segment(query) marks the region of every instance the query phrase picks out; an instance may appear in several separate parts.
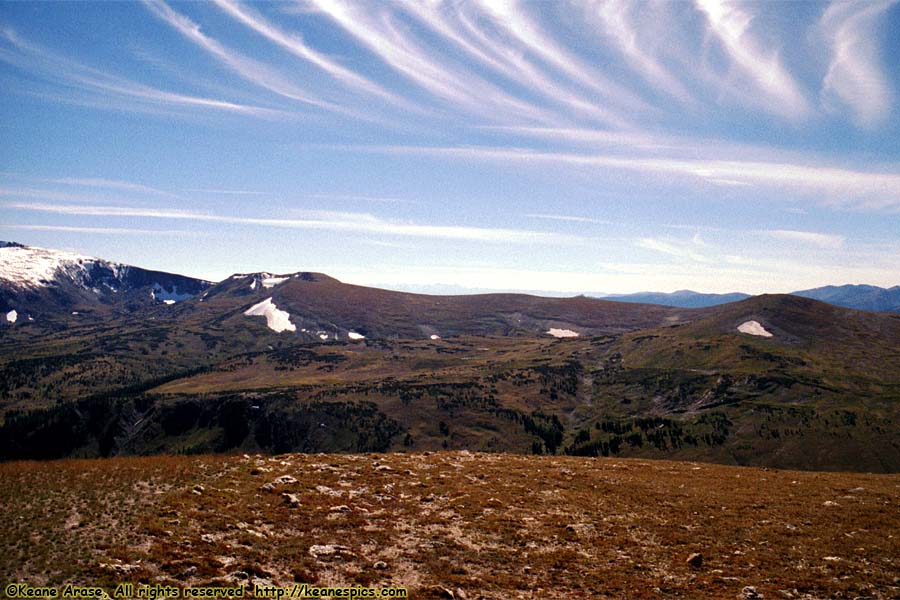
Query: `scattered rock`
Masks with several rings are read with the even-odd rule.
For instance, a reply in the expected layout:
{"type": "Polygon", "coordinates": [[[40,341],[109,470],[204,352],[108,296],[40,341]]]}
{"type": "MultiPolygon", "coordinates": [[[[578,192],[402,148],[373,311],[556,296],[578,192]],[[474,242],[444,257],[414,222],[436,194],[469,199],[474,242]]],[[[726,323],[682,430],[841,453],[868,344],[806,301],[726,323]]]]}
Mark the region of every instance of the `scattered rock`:
{"type": "Polygon", "coordinates": [[[865,488],[861,487],[855,487],[857,488],[850,489],[849,492],[852,493],[857,493],[864,492],[865,490],[865,488]]]}
{"type": "Polygon", "coordinates": [[[330,512],[334,513],[338,512],[343,513],[351,512],[351,508],[349,506],[345,505],[338,505],[330,508],[329,511],[330,512]]]}
{"type": "Polygon", "coordinates": [[[128,575],[140,569],[140,565],[136,564],[110,563],[99,563],[99,568],[109,570],[121,575],[128,575]]]}
{"type": "Polygon", "coordinates": [[[310,546],[309,553],[316,558],[328,557],[332,557],[343,554],[350,554],[350,547],[336,544],[327,544],[321,545],[317,544],[310,546]]]}
{"type": "Polygon", "coordinates": [[[231,577],[232,577],[239,580],[245,580],[249,579],[249,574],[243,571],[237,571],[233,573],[232,572],[231,577]]]}
{"type": "Polygon", "coordinates": [[[282,497],[287,505],[293,508],[299,507],[301,505],[299,497],[295,494],[284,492],[286,493],[282,493],[282,497]]]}
{"type": "Polygon", "coordinates": [[[765,597],[757,592],[756,588],[753,586],[745,586],[741,591],[737,597],[741,600],[761,600],[765,597]]]}
{"type": "Polygon", "coordinates": [[[839,506],[839,504],[833,501],[830,500],[823,502],[823,506],[831,507],[835,506],[839,506]]]}
{"type": "Polygon", "coordinates": [[[384,561],[377,561],[373,564],[373,568],[377,570],[384,570],[388,569],[388,564],[384,561]]]}
{"type": "Polygon", "coordinates": [[[693,553],[688,556],[686,563],[690,566],[694,568],[698,568],[702,566],[703,561],[703,557],[701,553],[693,553]]]}
{"type": "Polygon", "coordinates": [[[202,495],[204,491],[204,487],[203,486],[198,484],[199,485],[195,485],[191,492],[196,495],[202,495]]]}
{"type": "Polygon", "coordinates": [[[193,576],[196,572],[198,567],[194,566],[190,566],[192,567],[189,567],[183,572],[181,576],[184,577],[189,577],[193,576]]]}
{"type": "Polygon", "coordinates": [[[290,484],[297,483],[297,480],[293,476],[287,475],[282,475],[274,480],[273,483],[280,485],[290,484]]]}
{"type": "Polygon", "coordinates": [[[459,600],[468,600],[468,597],[466,593],[460,588],[456,588],[455,592],[454,593],[455,598],[459,600]]]}

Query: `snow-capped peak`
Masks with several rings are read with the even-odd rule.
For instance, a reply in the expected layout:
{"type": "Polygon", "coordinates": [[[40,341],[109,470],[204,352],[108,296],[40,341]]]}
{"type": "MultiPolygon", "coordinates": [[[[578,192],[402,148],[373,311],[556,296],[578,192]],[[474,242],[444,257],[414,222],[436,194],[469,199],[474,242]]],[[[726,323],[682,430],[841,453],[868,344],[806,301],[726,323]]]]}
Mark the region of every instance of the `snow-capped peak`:
{"type": "Polygon", "coordinates": [[[0,248],[0,279],[17,286],[32,288],[44,287],[51,283],[61,273],[72,275],[83,272],[92,264],[99,263],[113,270],[122,265],[74,253],[40,248],[7,244],[0,248]]]}

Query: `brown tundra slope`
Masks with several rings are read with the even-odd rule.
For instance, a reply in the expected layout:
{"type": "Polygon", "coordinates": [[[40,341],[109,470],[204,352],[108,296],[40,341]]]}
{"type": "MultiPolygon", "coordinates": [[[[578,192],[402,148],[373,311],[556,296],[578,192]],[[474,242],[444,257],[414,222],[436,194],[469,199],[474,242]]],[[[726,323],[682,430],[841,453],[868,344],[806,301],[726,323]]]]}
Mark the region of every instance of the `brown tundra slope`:
{"type": "Polygon", "coordinates": [[[414,454],[167,456],[0,464],[0,502],[4,510],[0,540],[0,572],[5,580],[41,584],[69,582],[110,586],[122,581],[182,585],[235,585],[311,583],[320,586],[406,586],[412,598],[770,598],[898,598],[900,587],[900,476],[788,471],[656,460],[475,454],[464,451],[414,454]]]}

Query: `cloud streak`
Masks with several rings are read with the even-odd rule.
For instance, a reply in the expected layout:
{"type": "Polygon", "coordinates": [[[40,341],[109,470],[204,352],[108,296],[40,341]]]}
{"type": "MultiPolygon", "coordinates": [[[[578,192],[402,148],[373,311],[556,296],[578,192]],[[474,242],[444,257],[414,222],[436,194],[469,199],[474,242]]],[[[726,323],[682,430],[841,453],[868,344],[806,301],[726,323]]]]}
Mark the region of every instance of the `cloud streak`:
{"type": "Polygon", "coordinates": [[[8,203],[4,206],[9,209],[76,216],[107,217],[125,217],[192,221],[200,222],[328,231],[390,236],[412,237],[492,243],[575,245],[587,243],[585,238],[554,233],[516,229],[454,226],[408,223],[385,220],[366,213],[353,213],[326,211],[311,211],[308,218],[298,219],[284,219],[228,216],[183,209],[165,208],[148,208],[113,206],[91,206],[38,203],[8,203]]]}
{"type": "Polygon", "coordinates": [[[376,152],[448,157],[464,160],[495,161],[507,163],[528,163],[596,167],[669,176],[685,176],[717,184],[744,186],[755,185],[827,193],[817,201],[828,205],[863,210],[900,211],[900,173],[868,171],[791,163],[742,160],[684,159],[680,158],[618,154],[595,154],[541,151],[524,148],[476,146],[472,147],[422,147],[408,146],[368,147],[356,147],[376,152]]]}
{"type": "MultiPolygon", "coordinates": [[[[0,47],[0,60],[28,72],[37,74],[48,80],[79,88],[103,96],[110,96],[121,99],[127,99],[158,106],[204,109],[268,118],[284,115],[281,111],[245,104],[167,91],[102,72],[73,60],[61,57],[54,53],[26,41],[8,28],[0,31],[0,39],[13,46],[14,50],[0,47]]],[[[75,101],[67,96],[67,101],[75,101]]]]}

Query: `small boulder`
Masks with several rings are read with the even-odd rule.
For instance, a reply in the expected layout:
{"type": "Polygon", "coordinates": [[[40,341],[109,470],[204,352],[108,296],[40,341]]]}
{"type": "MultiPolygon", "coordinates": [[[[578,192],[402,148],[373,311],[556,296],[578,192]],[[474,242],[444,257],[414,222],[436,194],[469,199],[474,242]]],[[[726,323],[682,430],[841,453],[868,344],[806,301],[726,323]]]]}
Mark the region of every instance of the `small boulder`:
{"type": "Polygon", "coordinates": [[[287,505],[293,508],[299,507],[301,505],[299,497],[295,494],[289,493],[282,493],[282,497],[287,505]]]}
{"type": "Polygon", "coordinates": [[[765,597],[757,592],[756,588],[752,586],[745,586],[741,591],[738,596],[739,600],[761,600],[765,597]]]}
{"type": "Polygon", "coordinates": [[[701,553],[693,553],[688,556],[686,563],[693,568],[698,568],[702,566],[703,561],[703,557],[701,553]]]}
{"type": "Polygon", "coordinates": [[[384,570],[388,569],[388,564],[384,561],[377,561],[373,564],[373,568],[376,570],[384,570]]]}

